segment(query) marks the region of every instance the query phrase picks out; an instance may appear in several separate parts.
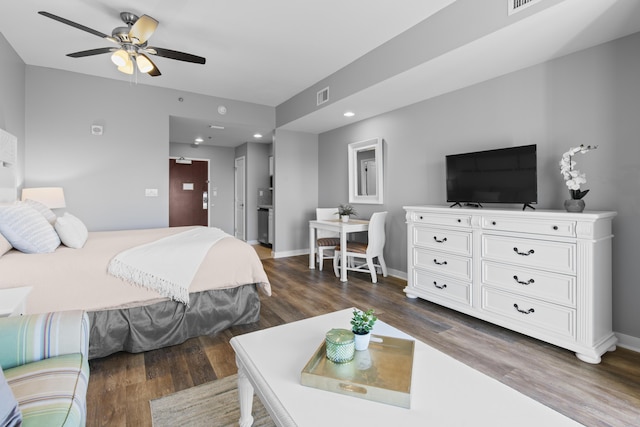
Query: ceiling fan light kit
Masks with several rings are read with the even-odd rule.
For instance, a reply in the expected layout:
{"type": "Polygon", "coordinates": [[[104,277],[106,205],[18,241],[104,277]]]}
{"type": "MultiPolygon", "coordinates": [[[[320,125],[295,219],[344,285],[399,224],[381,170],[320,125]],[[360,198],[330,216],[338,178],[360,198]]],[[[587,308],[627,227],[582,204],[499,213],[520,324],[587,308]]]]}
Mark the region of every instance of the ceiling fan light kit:
{"type": "Polygon", "coordinates": [[[118,71],[119,71],[125,74],[132,75],[134,71],[133,62],[129,59],[123,66],[119,66],[117,67],[118,71]]]}
{"type": "Polygon", "coordinates": [[[147,56],[143,54],[138,54],[136,57],[136,61],[139,71],[143,73],[147,73],[153,70],[154,66],[147,56]]]}
{"type": "Polygon", "coordinates": [[[186,53],[158,47],[148,47],[147,42],[158,26],[159,22],[153,18],[147,15],[138,16],[129,12],[123,12],[119,14],[126,27],[118,27],[113,30],[111,36],[61,17],[41,10],[39,14],[102,38],[112,43],[119,44],[119,48],[111,47],[94,49],[71,53],[66,56],[76,58],[107,53],[111,53],[111,59],[119,71],[131,75],[134,71],[133,61],[135,60],[138,70],[153,77],[162,75],[157,67],[147,55],[153,55],[192,63],[205,64],[206,58],[186,53]]]}

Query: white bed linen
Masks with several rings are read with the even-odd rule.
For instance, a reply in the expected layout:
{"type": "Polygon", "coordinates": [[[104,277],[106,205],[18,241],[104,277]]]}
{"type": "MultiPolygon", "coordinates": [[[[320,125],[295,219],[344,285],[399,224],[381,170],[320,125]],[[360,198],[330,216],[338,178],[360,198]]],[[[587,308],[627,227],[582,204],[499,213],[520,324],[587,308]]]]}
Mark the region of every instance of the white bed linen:
{"type": "MultiPolygon", "coordinates": [[[[107,267],[110,260],[121,251],[187,230],[194,227],[177,227],[173,228],[91,232],[84,248],[76,249],[61,246],[52,254],[25,254],[13,249],[0,258],[0,288],[10,288],[29,285],[33,288],[27,300],[27,314],[63,310],[82,309],[90,311],[144,305],[166,299],[154,291],[132,285],[107,273],[107,267]]],[[[189,292],[198,292],[213,289],[231,288],[251,283],[258,283],[267,296],[271,294],[270,284],[255,250],[245,242],[231,237],[223,239],[211,248],[190,286],[189,292]]]]}

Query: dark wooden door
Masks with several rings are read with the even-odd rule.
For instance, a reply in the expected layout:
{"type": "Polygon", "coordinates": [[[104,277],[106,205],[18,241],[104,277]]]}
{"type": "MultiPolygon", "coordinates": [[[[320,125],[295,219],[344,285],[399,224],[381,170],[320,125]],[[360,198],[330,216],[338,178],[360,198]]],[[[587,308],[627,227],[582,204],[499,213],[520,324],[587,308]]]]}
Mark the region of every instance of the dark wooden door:
{"type": "Polygon", "coordinates": [[[169,159],[169,177],[170,181],[169,190],[169,227],[199,225],[208,226],[208,161],[189,160],[189,161],[169,159]]]}

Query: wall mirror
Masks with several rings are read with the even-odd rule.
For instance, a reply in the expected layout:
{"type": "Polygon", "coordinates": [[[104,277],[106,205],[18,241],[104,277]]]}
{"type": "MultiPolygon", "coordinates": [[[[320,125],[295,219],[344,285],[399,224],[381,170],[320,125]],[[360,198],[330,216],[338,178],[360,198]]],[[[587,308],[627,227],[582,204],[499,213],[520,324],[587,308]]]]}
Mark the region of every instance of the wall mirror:
{"type": "Polygon", "coordinates": [[[349,173],[348,178],[349,184],[349,203],[378,204],[383,204],[383,161],[382,138],[374,138],[349,144],[348,149],[348,161],[349,173]]]}

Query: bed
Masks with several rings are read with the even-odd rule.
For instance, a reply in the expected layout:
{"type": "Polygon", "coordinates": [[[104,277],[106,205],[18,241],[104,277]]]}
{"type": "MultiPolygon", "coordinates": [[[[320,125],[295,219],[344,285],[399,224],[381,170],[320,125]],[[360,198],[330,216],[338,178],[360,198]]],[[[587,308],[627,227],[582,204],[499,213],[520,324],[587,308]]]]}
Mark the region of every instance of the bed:
{"type": "Polygon", "coordinates": [[[230,236],[223,238],[209,249],[189,288],[189,304],[184,304],[163,296],[155,291],[140,287],[108,274],[107,267],[112,258],[124,250],[142,245],[188,230],[193,227],[169,228],[95,232],[89,232],[83,247],[75,249],[61,245],[52,253],[28,254],[12,249],[0,257],[0,288],[32,286],[27,302],[27,314],[55,311],[82,309],[88,312],[91,322],[89,358],[100,358],[119,351],[140,352],[177,344],[196,336],[214,334],[235,325],[258,321],[260,309],[260,293],[271,295],[270,285],[262,264],[254,249],[247,243],[230,236]]]}

